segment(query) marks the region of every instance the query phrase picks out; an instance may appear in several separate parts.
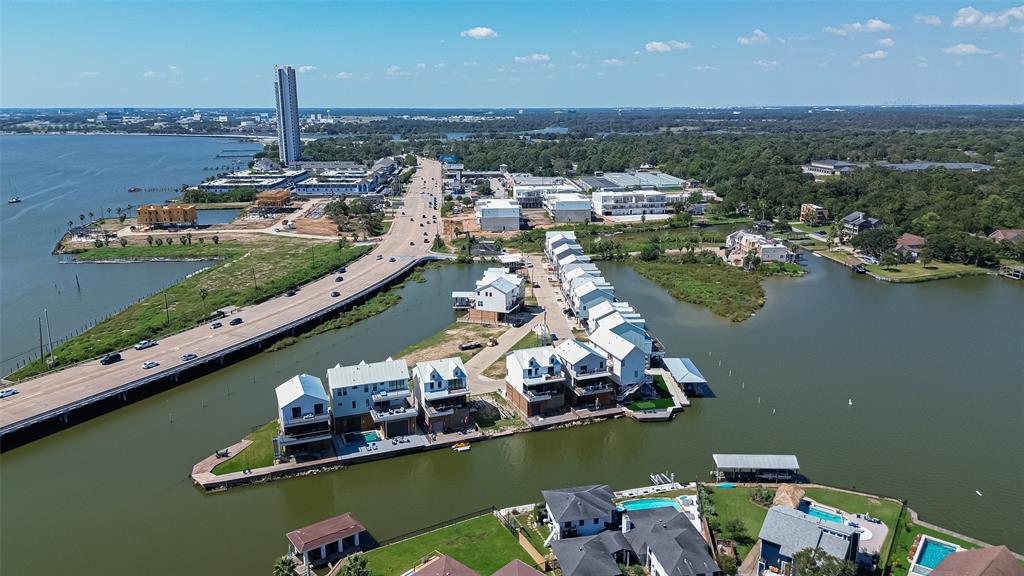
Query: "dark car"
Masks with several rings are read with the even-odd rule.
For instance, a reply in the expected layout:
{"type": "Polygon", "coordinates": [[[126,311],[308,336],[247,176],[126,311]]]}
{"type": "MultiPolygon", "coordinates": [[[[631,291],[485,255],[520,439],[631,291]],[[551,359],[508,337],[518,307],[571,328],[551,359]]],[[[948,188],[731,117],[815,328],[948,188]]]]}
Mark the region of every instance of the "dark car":
{"type": "Polygon", "coordinates": [[[183,362],[187,362],[195,359],[199,356],[193,353],[188,353],[183,355],[182,354],[181,358],[183,362]]]}
{"type": "Polygon", "coordinates": [[[340,282],[343,281],[343,277],[341,276],[337,276],[334,281],[336,282],[340,282]]]}
{"type": "Polygon", "coordinates": [[[233,318],[229,323],[229,325],[234,326],[238,325],[244,322],[242,318],[233,318]]]}
{"type": "Polygon", "coordinates": [[[123,359],[119,353],[112,353],[104,356],[100,361],[101,365],[107,365],[115,363],[120,361],[123,359]]]}
{"type": "Polygon", "coordinates": [[[341,294],[337,291],[332,291],[330,295],[332,297],[339,297],[340,295],[341,294]]]}
{"type": "Polygon", "coordinates": [[[512,326],[515,328],[521,327],[524,323],[524,321],[520,319],[517,319],[512,322],[512,326]]]}
{"type": "Polygon", "coordinates": [[[289,289],[286,293],[287,298],[288,297],[291,297],[295,295],[296,293],[297,292],[293,289],[289,289]]]}
{"type": "Polygon", "coordinates": [[[342,274],[347,272],[347,268],[345,266],[342,266],[336,271],[338,274],[342,274]]]}
{"type": "Polygon", "coordinates": [[[389,260],[389,262],[395,262],[396,260],[396,258],[394,257],[390,257],[389,260]]]}

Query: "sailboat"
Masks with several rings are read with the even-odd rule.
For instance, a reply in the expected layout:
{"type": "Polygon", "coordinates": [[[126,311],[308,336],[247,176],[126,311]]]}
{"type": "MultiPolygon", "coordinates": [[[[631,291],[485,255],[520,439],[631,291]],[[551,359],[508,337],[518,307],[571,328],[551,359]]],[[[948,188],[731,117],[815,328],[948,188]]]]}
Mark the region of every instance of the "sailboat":
{"type": "Polygon", "coordinates": [[[22,199],[16,196],[11,198],[7,201],[8,204],[12,204],[21,203],[22,199]]]}

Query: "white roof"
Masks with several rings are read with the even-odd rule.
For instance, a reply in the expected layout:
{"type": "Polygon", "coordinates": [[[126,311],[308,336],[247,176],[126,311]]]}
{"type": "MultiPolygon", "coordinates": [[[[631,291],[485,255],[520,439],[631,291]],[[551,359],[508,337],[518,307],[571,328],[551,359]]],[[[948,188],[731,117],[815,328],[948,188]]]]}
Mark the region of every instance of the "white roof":
{"type": "Polygon", "coordinates": [[[600,271],[596,264],[589,262],[576,262],[566,265],[561,268],[563,274],[567,274],[576,269],[581,269],[589,273],[595,273],[600,274],[600,271]]]}
{"type": "Polygon", "coordinates": [[[694,364],[689,358],[666,358],[662,360],[667,369],[668,368],[674,380],[680,384],[703,384],[707,382],[706,380],[694,364]]]}
{"type": "Polygon", "coordinates": [[[567,364],[574,365],[591,355],[603,358],[605,356],[592,347],[575,339],[570,339],[558,345],[555,350],[559,357],[563,359],[567,364]]]}
{"type": "Polygon", "coordinates": [[[485,271],[483,276],[480,280],[476,282],[476,291],[489,287],[493,288],[507,294],[517,289],[525,284],[525,278],[519,275],[507,273],[504,268],[490,268],[485,271]]]}
{"type": "MultiPolygon", "coordinates": [[[[589,270],[580,266],[576,266],[564,273],[565,278],[565,282],[570,282],[574,279],[581,276],[592,276],[592,273],[594,270],[589,270]]],[[[596,270],[596,265],[593,266],[596,270]]]]}
{"type": "Polygon", "coordinates": [[[568,254],[556,259],[560,268],[570,264],[577,263],[591,262],[591,260],[588,256],[580,254],[568,254]]]}
{"type": "Polygon", "coordinates": [[[436,371],[443,379],[448,380],[464,378],[466,374],[466,369],[460,357],[450,357],[444,359],[420,362],[415,365],[414,371],[420,375],[420,382],[432,379],[431,374],[436,371]]]}
{"type": "Polygon", "coordinates": [[[275,388],[275,392],[277,397],[278,407],[282,408],[302,397],[308,395],[314,398],[328,402],[329,398],[320,378],[305,373],[294,376],[284,383],[275,388]]]}
{"type": "Polygon", "coordinates": [[[590,308],[589,313],[589,320],[593,322],[603,317],[616,312],[623,313],[634,312],[632,306],[627,302],[620,302],[604,301],[590,308]]]}
{"type": "Polygon", "coordinates": [[[579,244],[573,243],[562,243],[553,248],[551,252],[555,259],[557,260],[560,255],[571,252],[582,254],[583,252],[582,248],[579,244]]]}
{"type": "Polygon", "coordinates": [[[622,360],[634,350],[640,350],[634,344],[605,328],[600,328],[590,335],[590,339],[591,343],[611,356],[622,360]]]}
{"type": "Polygon", "coordinates": [[[508,355],[514,359],[520,368],[526,368],[529,364],[531,359],[536,361],[539,366],[544,367],[550,366],[552,357],[556,355],[556,351],[554,347],[550,346],[537,347],[517,350],[508,355]]]}
{"type": "MultiPolygon", "coordinates": [[[[618,334],[622,334],[621,330],[615,330],[618,326],[625,325],[633,327],[642,332],[646,333],[645,321],[638,315],[631,317],[627,317],[619,312],[606,315],[591,323],[595,326],[595,329],[605,329],[613,331],[618,334]]],[[[593,320],[592,312],[588,319],[593,320]]]]}
{"type": "Polygon", "coordinates": [[[409,375],[408,365],[404,359],[396,360],[390,358],[384,361],[372,363],[362,362],[357,365],[345,366],[337,365],[327,371],[329,386],[332,390],[342,388],[408,379],[409,375]]]}
{"type": "Polygon", "coordinates": [[[799,464],[796,455],[772,455],[728,454],[712,454],[717,468],[722,469],[750,469],[773,470],[799,470],[799,464]]]}
{"type": "Polygon", "coordinates": [[[499,261],[503,264],[508,264],[522,262],[523,260],[523,254],[502,254],[498,256],[499,261]]]}
{"type": "Polygon", "coordinates": [[[576,299],[580,299],[584,296],[594,292],[603,292],[614,298],[614,289],[609,286],[600,286],[592,280],[584,284],[573,289],[573,294],[576,299]]]}

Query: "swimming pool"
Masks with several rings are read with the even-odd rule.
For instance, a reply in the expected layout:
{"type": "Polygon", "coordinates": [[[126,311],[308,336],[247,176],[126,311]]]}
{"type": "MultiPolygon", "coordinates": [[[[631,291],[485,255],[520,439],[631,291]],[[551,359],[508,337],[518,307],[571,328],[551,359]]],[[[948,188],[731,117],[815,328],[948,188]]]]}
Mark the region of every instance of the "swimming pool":
{"type": "MultiPolygon", "coordinates": [[[[917,556],[915,563],[919,566],[927,568],[929,572],[937,566],[948,555],[956,552],[957,547],[928,537],[923,537],[917,556]]],[[[914,570],[917,573],[928,573],[914,570]]]]}
{"type": "Polygon", "coordinates": [[[824,520],[840,524],[844,524],[845,522],[843,517],[820,508],[813,506],[809,506],[806,512],[809,515],[824,520]]]}
{"type": "Polygon", "coordinates": [[[634,510],[641,510],[668,507],[671,506],[681,511],[681,506],[675,500],[663,498],[650,498],[648,499],[642,499],[626,501],[621,504],[620,508],[627,511],[634,510]]]}
{"type": "Polygon", "coordinates": [[[366,442],[375,442],[381,439],[376,431],[369,431],[361,433],[366,442]]]}

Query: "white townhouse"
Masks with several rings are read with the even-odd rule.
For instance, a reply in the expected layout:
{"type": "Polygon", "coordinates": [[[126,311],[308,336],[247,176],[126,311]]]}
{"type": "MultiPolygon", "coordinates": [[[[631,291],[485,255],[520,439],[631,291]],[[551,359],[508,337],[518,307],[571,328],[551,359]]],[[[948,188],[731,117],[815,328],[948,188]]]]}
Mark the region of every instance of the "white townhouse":
{"type": "Polygon", "coordinates": [[[575,263],[569,264],[562,268],[558,274],[558,278],[564,292],[567,292],[565,281],[566,276],[576,270],[581,270],[586,274],[593,276],[600,276],[601,272],[597,265],[591,262],[577,262],[575,263]]]}
{"type": "Polygon", "coordinates": [[[331,439],[330,415],[329,410],[330,400],[320,378],[307,374],[298,374],[275,388],[278,407],[279,434],[274,440],[275,452],[280,455],[290,455],[297,452],[313,451],[322,446],[318,443],[330,443],[331,439]]]}
{"type": "Polygon", "coordinates": [[[467,373],[461,358],[457,356],[438,360],[416,363],[412,373],[412,384],[422,426],[430,432],[438,433],[469,428],[474,425],[470,417],[469,398],[470,394],[467,373]]]}
{"type": "Polygon", "coordinates": [[[609,407],[615,404],[615,392],[608,360],[604,353],[589,344],[571,338],[558,345],[555,350],[562,362],[566,378],[567,401],[574,407],[609,407]]]}
{"type": "Polygon", "coordinates": [[[345,366],[337,365],[327,371],[331,400],[331,407],[335,433],[340,434],[377,430],[385,438],[412,434],[416,432],[416,411],[410,399],[409,372],[406,361],[389,359],[381,362],[369,363],[363,361],[356,365],[345,366]]]}
{"type": "Polygon", "coordinates": [[[642,386],[651,380],[646,372],[647,366],[647,358],[637,346],[625,338],[605,328],[601,328],[590,334],[590,343],[598,350],[607,356],[610,370],[612,374],[612,380],[617,383],[621,392],[633,386],[642,386]]]}
{"type": "Polygon", "coordinates": [[[575,232],[567,231],[556,231],[552,232],[546,232],[545,237],[545,253],[548,258],[554,260],[552,257],[552,251],[561,244],[577,244],[575,232]]]}
{"type": "Polygon", "coordinates": [[[563,412],[566,404],[564,389],[565,376],[561,360],[552,346],[544,346],[513,351],[506,356],[506,397],[510,404],[525,418],[546,416],[563,412]]]}
{"type": "Polygon", "coordinates": [[[597,320],[595,332],[605,330],[617,335],[635,345],[643,354],[645,358],[645,365],[649,367],[652,357],[656,351],[655,341],[650,335],[646,328],[644,321],[640,319],[635,322],[627,320],[621,313],[617,312],[597,320]]]}
{"type": "Polygon", "coordinates": [[[592,197],[594,212],[600,216],[647,215],[665,214],[667,202],[666,194],[662,192],[646,190],[633,190],[631,191],[612,191],[593,192],[592,197]]]}
{"type": "Polygon", "coordinates": [[[579,286],[572,291],[571,296],[571,305],[574,312],[579,320],[582,321],[589,319],[589,309],[604,300],[615,301],[615,296],[614,289],[603,287],[592,281],[579,286]]]}
{"type": "Polygon", "coordinates": [[[642,321],[640,316],[628,302],[606,301],[598,304],[590,309],[588,321],[588,332],[592,332],[601,318],[617,312],[628,318],[634,317],[642,321]]]}
{"type": "Polygon", "coordinates": [[[556,262],[565,256],[573,254],[578,255],[583,255],[583,250],[581,246],[574,241],[560,242],[551,249],[551,261],[556,262]]]}
{"type": "Polygon", "coordinates": [[[484,323],[499,323],[509,321],[509,316],[521,308],[525,300],[526,278],[517,274],[507,273],[504,268],[488,268],[481,279],[477,281],[474,291],[453,291],[454,308],[468,310],[465,320],[484,323]]]}

